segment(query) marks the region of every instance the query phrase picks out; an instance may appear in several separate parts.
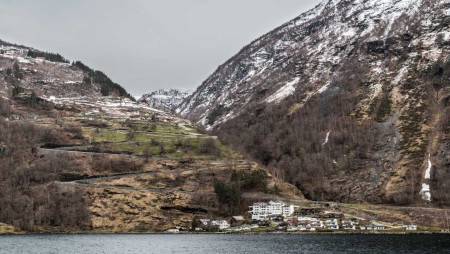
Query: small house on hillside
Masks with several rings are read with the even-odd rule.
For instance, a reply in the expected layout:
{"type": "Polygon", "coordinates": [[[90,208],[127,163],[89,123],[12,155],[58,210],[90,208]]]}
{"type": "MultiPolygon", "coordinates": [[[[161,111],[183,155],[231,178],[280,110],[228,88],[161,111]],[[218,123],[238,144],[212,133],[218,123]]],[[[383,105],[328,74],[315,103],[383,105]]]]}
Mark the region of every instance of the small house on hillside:
{"type": "Polygon", "coordinates": [[[355,230],[356,228],[356,227],[353,221],[349,220],[343,220],[342,223],[342,229],[349,230],[355,230]]]}
{"type": "Polygon", "coordinates": [[[211,220],[211,225],[213,229],[214,229],[218,228],[216,229],[222,230],[230,228],[230,223],[229,225],[228,221],[224,220],[213,220],[212,222],[211,220]]]}
{"type": "Polygon", "coordinates": [[[243,225],[245,222],[245,220],[243,216],[233,216],[229,221],[229,223],[231,227],[235,227],[243,225]]]}
{"type": "Polygon", "coordinates": [[[408,231],[417,231],[418,228],[417,225],[406,225],[408,226],[404,226],[403,228],[408,231]]]}
{"type": "Polygon", "coordinates": [[[318,207],[313,207],[309,208],[299,208],[294,211],[294,216],[304,216],[315,215],[319,215],[324,212],[324,208],[318,207]]]}
{"type": "Polygon", "coordinates": [[[221,230],[230,228],[230,225],[227,220],[218,220],[202,219],[198,219],[196,228],[204,230],[221,230]]]}
{"type": "Polygon", "coordinates": [[[325,222],[327,229],[335,230],[338,230],[339,228],[339,224],[337,219],[329,219],[325,222]]]}
{"type": "Polygon", "coordinates": [[[196,222],[197,227],[203,230],[207,230],[210,229],[211,220],[209,219],[197,219],[196,222]]]}
{"type": "Polygon", "coordinates": [[[382,231],[387,229],[387,227],[383,225],[368,225],[366,226],[362,225],[361,227],[360,225],[360,230],[375,231],[382,231]]]}
{"type": "Polygon", "coordinates": [[[334,212],[324,212],[326,213],[322,214],[322,218],[331,219],[339,219],[343,217],[343,214],[342,213],[334,212]]]}
{"type": "Polygon", "coordinates": [[[377,231],[381,230],[385,230],[388,228],[386,226],[382,225],[373,225],[373,230],[377,231]]]}

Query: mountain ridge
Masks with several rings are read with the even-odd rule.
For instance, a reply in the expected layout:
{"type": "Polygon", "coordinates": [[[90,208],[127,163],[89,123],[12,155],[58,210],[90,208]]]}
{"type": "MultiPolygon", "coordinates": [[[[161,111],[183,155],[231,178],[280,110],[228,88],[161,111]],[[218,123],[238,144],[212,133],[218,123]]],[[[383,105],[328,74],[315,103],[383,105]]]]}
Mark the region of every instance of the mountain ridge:
{"type": "Polygon", "coordinates": [[[450,5],[448,1],[374,0],[360,0],[344,1],[326,0],[307,12],[247,45],[240,52],[218,68],[197,90],[180,105],[176,112],[204,126],[242,152],[262,163],[295,184],[311,199],[366,201],[374,203],[418,203],[428,206],[427,194],[434,193],[431,204],[449,203],[448,186],[448,128],[448,86],[445,81],[449,52],[449,13],[450,5]],[[430,154],[434,170],[430,180],[424,176],[430,154]],[[369,172],[370,179],[364,179],[369,172]]]}
{"type": "Polygon", "coordinates": [[[41,51],[30,47],[10,43],[0,40],[0,67],[3,77],[2,81],[3,85],[0,85],[0,93],[4,96],[10,97],[13,93],[13,89],[26,89],[35,92],[38,96],[53,97],[70,97],[93,96],[106,96],[113,95],[122,96],[134,100],[134,98],[121,86],[113,81],[101,71],[91,69],[79,61],[70,63],[70,61],[59,54],[41,51]]]}

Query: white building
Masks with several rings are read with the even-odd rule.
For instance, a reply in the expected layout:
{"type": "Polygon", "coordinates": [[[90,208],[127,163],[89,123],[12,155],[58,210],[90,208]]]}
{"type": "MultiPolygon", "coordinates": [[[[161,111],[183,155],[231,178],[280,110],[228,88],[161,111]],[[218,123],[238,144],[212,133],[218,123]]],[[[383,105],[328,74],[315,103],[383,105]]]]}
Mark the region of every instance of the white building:
{"type": "Polygon", "coordinates": [[[291,226],[287,228],[288,233],[289,232],[300,231],[316,231],[316,228],[314,228],[309,225],[300,225],[296,226],[291,226]]]}
{"type": "Polygon", "coordinates": [[[337,219],[327,219],[325,223],[327,228],[330,229],[334,230],[338,230],[339,228],[339,224],[337,219]]]}
{"type": "Polygon", "coordinates": [[[408,231],[417,231],[418,227],[417,229],[417,225],[408,225],[403,227],[408,231]]]}
{"type": "Polygon", "coordinates": [[[299,208],[299,206],[289,205],[287,205],[283,207],[283,216],[286,217],[291,217],[295,211],[296,208],[299,208]]]}
{"type": "Polygon", "coordinates": [[[222,230],[230,228],[230,223],[229,225],[228,221],[224,220],[214,220],[210,222],[213,227],[218,227],[219,230],[222,230]]]}
{"type": "Polygon", "coordinates": [[[342,229],[351,230],[356,230],[356,227],[354,222],[350,220],[343,220],[342,223],[342,229]]]}
{"type": "Polygon", "coordinates": [[[370,231],[374,230],[372,231],[386,230],[387,228],[386,226],[382,225],[368,225],[366,226],[360,226],[360,230],[366,230],[370,231]]]}
{"type": "Polygon", "coordinates": [[[299,218],[298,219],[298,223],[301,224],[308,226],[315,229],[321,229],[325,228],[323,221],[316,218],[305,217],[301,217],[299,218]]]}
{"type": "Polygon", "coordinates": [[[252,215],[252,220],[257,220],[262,221],[267,220],[273,217],[277,217],[279,216],[283,217],[287,217],[291,216],[294,212],[295,208],[299,206],[289,205],[285,203],[280,201],[276,202],[272,201],[267,202],[269,203],[261,202],[263,203],[254,203],[253,206],[249,206],[249,211],[252,215]]]}

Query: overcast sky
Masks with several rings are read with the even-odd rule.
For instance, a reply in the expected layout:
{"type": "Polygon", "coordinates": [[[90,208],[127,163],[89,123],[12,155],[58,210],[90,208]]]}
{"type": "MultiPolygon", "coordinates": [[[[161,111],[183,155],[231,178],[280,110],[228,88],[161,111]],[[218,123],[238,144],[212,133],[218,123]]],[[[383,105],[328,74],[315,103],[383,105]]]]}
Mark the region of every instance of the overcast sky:
{"type": "Polygon", "coordinates": [[[61,54],[71,60],[80,60],[92,68],[103,71],[115,81],[123,86],[133,95],[139,95],[161,88],[172,88],[195,89],[221,64],[238,52],[241,48],[260,36],[310,9],[320,2],[319,0],[0,0],[0,39],[7,41],[61,54]]]}

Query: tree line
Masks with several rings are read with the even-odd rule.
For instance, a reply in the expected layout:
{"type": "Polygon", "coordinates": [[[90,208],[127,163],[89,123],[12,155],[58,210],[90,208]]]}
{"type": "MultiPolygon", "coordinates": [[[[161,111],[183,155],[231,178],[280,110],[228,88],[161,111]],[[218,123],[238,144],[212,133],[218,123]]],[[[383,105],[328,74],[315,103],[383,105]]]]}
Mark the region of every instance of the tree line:
{"type": "Polygon", "coordinates": [[[94,70],[84,64],[80,61],[72,62],[72,65],[79,68],[84,71],[87,75],[83,79],[85,83],[91,84],[92,83],[99,84],[101,88],[101,94],[104,96],[115,95],[119,96],[126,97],[134,101],[135,101],[134,97],[129,94],[123,87],[118,84],[114,82],[107,76],[102,71],[94,70]]]}
{"type": "Polygon", "coordinates": [[[213,184],[220,210],[225,214],[229,216],[232,215],[239,214],[244,211],[245,207],[241,204],[243,204],[242,196],[243,192],[254,191],[264,192],[268,192],[268,175],[265,170],[260,169],[255,171],[250,172],[240,171],[234,170],[229,181],[219,180],[221,179],[216,179],[213,184]]]}
{"type": "Polygon", "coordinates": [[[44,52],[35,50],[29,50],[27,56],[32,58],[36,58],[40,57],[44,58],[49,61],[53,62],[70,63],[70,61],[66,59],[62,56],[59,54],[52,53],[48,52],[44,52]]]}

